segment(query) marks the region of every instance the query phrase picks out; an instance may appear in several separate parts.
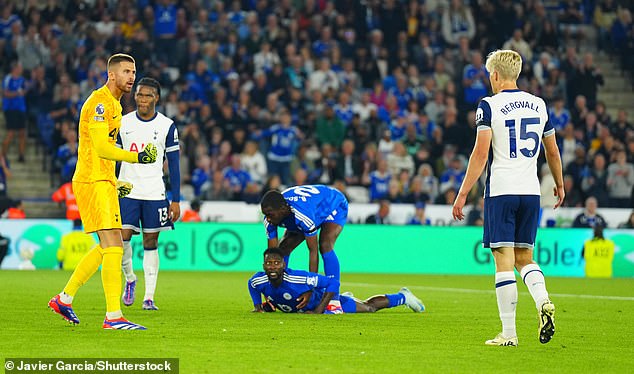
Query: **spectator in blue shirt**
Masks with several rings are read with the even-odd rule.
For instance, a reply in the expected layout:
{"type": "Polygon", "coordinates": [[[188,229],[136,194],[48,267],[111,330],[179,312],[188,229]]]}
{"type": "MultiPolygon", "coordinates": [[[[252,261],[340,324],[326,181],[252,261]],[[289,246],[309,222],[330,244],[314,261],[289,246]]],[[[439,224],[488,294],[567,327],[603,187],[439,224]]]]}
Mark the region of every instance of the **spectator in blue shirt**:
{"type": "Polygon", "coordinates": [[[444,171],[440,178],[440,188],[441,194],[450,189],[458,191],[464,179],[465,175],[465,171],[462,160],[458,157],[454,157],[451,161],[450,168],[444,171]]]}
{"type": "Polygon", "coordinates": [[[487,88],[489,79],[484,65],[482,60],[482,56],[480,52],[476,51],[471,53],[471,64],[465,66],[463,73],[463,82],[465,103],[470,107],[474,107],[482,97],[486,96],[488,92],[487,88]]]}
{"type": "Polygon", "coordinates": [[[236,155],[231,158],[231,166],[226,168],[223,173],[224,179],[228,185],[231,192],[233,201],[241,201],[244,193],[247,187],[251,182],[251,178],[249,174],[246,170],[241,167],[241,161],[240,156],[236,155]]]}
{"type": "Polygon", "coordinates": [[[571,115],[569,110],[564,107],[564,102],[563,97],[555,97],[553,104],[549,109],[548,116],[549,120],[556,132],[561,133],[568,122],[571,121],[571,115]]]}
{"type": "Polygon", "coordinates": [[[350,102],[349,96],[347,92],[341,92],[339,95],[339,102],[334,105],[334,110],[336,115],[346,127],[351,123],[354,113],[352,109],[350,102]]]}
{"type": "Polygon", "coordinates": [[[420,201],[422,202],[417,202],[415,205],[415,214],[409,220],[407,224],[410,225],[423,225],[427,226],[431,225],[431,220],[425,216],[425,209],[426,205],[425,202],[420,201]]]}
{"type": "Polygon", "coordinates": [[[276,174],[280,176],[282,183],[287,185],[291,182],[290,173],[290,164],[294,158],[295,154],[295,149],[298,142],[303,136],[296,126],[291,125],[291,116],[287,109],[282,109],[280,116],[280,122],[263,131],[257,131],[253,138],[257,140],[261,138],[266,137],[271,139],[268,153],[267,154],[269,174],[276,174]]]}
{"type": "Polygon", "coordinates": [[[380,159],[377,164],[377,169],[371,172],[369,176],[370,180],[369,193],[369,198],[371,202],[377,201],[383,199],[387,198],[389,184],[392,176],[388,169],[387,161],[384,159],[380,159]]]}
{"type": "Polygon", "coordinates": [[[154,8],[154,30],[155,50],[157,53],[157,57],[162,61],[172,65],[173,60],[176,55],[176,40],[177,24],[176,20],[178,11],[177,6],[173,0],[159,0],[154,8]]]}
{"type": "Polygon", "coordinates": [[[393,95],[396,99],[399,108],[407,108],[409,101],[413,100],[415,97],[412,91],[408,88],[408,84],[406,76],[401,74],[397,78],[395,87],[391,88],[388,92],[393,95]]]}
{"type": "Polygon", "coordinates": [[[19,143],[19,162],[25,162],[24,158],[26,142],[26,127],[27,115],[26,102],[25,98],[26,90],[25,80],[22,75],[23,71],[22,65],[18,62],[13,62],[11,66],[11,73],[7,75],[3,81],[3,108],[7,130],[7,134],[2,144],[2,154],[6,157],[7,152],[10,145],[16,132],[18,133],[19,143]]]}

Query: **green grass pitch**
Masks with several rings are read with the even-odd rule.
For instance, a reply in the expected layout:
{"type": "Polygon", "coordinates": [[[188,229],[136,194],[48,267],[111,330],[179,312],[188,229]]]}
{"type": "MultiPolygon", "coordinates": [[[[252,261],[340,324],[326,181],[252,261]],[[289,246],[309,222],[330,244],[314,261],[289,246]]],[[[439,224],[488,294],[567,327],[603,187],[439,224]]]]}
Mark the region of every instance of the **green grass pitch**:
{"type": "MultiPolygon", "coordinates": [[[[538,343],[536,309],[526,289],[520,280],[517,319],[519,348],[484,346],[484,340],[494,337],[501,329],[492,283],[493,277],[468,276],[343,274],[342,291],[353,291],[356,297],[364,298],[375,294],[396,292],[402,286],[407,286],[425,302],[428,311],[419,315],[404,307],[384,310],[374,314],[320,315],[260,314],[250,313],[252,307],[247,290],[248,273],[192,272],[160,272],[156,302],[161,309],[157,312],[142,311],[139,300],[131,307],[124,309],[125,317],[149,327],[149,331],[105,331],[100,328],[106,311],[99,274],[95,275],[78,293],[73,307],[81,320],[80,326],[70,326],[46,307],[47,301],[62,288],[70,274],[62,271],[0,271],[0,283],[5,304],[0,310],[0,357],[104,358],[113,357],[179,357],[181,373],[271,373],[275,372],[400,373],[429,372],[447,373],[498,372],[565,372],[570,373],[631,372],[634,353],[634,279],[599,280],[564,278],[547,278],[547,285],[557,309],[555,338],[547,345],[538,343]]],[[[142,298],[143,281],[136,288],[142,298]]]]}

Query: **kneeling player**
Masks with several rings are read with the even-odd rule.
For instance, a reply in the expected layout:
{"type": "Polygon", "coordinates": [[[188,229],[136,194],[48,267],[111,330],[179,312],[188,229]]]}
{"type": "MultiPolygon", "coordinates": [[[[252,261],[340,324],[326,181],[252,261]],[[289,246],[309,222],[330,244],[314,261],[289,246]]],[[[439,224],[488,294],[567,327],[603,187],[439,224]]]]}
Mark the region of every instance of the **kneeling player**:
{"type": "MultiPolygon", "coordinates": [[[[287,269],[284,260],[283,252],[277,247],[267,249],[264,253],[263,272],[259,272],[252,276],[248,284],[254,307],[254,312],[273,311],[277,309],[287,313],[301,312],[308,313],[324,313],[329,302],[339,288],[339,281],[335,278],[323,276],[316,273],[287,269]],[[310,298],[307,305],[301,309],[297,307],[300,302],[300,296],[308,293],[310,298]],[[262,294],[267,302],[262,304],[262,294]]],[[[341,305],[344,313],[368,313],[405,304],[415,312],[423,312],[425,308],[421,301],[409,290],[404,287],[397,293],[374,296],[364,301],[345,295],[340,296],[341,305]]]]}

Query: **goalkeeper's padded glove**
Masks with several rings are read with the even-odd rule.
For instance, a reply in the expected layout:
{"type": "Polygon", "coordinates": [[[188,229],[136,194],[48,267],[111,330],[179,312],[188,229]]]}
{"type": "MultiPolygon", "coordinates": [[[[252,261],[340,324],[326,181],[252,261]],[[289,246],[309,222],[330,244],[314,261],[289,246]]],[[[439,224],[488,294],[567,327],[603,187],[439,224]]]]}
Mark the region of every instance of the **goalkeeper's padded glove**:
{"type": "Polygon", "coordinates": [[[156,161],[157,157],[157,150],[156,146],[151,143],[148,143],[142,151],[138,153],[138,162],[142,164],[146,164],[153,163],[156,161]]]}
{"type": "Polygon", "coordinates": [[[116,186],[118,192],[118,196],[119,198],[123,198],[130,194],[132,190],[133,186],[130,182],[117,181],[116,186]]]}

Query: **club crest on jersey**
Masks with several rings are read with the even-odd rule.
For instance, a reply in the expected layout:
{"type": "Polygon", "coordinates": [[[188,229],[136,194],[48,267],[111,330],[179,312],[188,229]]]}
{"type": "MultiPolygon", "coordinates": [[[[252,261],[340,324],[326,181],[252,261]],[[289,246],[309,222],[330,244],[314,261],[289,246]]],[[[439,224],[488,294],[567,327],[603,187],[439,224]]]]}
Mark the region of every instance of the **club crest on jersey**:
{"type": "Polygon", "coordinates": [[[101,103],[99,103],[95,108],[95,110],[96,114],[101,115],[103,115],[105,112],[105,108],[103,104],[101,103]]]}
{"type": "Polygon", "coordinates": [[[318,281],[318,277],[314,276],[310,276],[312,277],[307,277],[306,281],[307,285],[317,286],[318,281]]]}
{"type": "Polygon", "coordinates": [[[288,293],[284,293],[283,296],[283,298],[287,300],[291,300],[292,299],[292,295],[288,293]]]}

